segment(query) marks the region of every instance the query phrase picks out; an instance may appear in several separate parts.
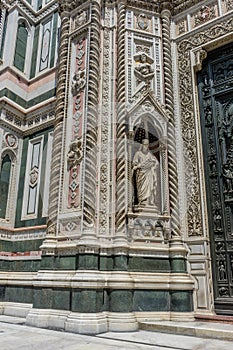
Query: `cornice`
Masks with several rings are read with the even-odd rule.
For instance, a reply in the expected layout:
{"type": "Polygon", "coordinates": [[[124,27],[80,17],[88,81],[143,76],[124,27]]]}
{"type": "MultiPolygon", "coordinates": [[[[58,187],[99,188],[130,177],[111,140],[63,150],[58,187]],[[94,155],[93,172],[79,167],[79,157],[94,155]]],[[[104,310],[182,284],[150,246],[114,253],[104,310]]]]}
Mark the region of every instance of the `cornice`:
{"type": "Polygon", "coordinates": [[[188,9],[197,4],[200,4],[205,2],[204,0],[200,1],[201,0],[173,0],[169,2],[175,3],[174,4],[173,13],[173,15],[176,15],[188,9]]]}
{"type": "MultiPolygon", "coordinates": [[[[104,4],[118,4],[122,3],[128,6],[143,9],[150,11],[157,12],[162,12],[165,8],[171,11],[172,15],[176,15],[203,1],[197,0],[163,0],[159,1],[153,0],[102,0],[101,2],[104,4]]],[[[57,0],[61,12],[69,12],[82,5],[87,1],[83,0],[57,0]]],[[[99,0],[91,0],[91,2],[97,1],[99,0]]]]}

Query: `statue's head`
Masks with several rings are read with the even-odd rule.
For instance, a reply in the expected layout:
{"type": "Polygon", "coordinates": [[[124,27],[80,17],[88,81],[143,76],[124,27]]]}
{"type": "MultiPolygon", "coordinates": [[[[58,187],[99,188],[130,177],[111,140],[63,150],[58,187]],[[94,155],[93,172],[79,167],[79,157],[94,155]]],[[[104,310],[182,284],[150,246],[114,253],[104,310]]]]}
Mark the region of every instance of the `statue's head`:
{"type": "Polygon", "coordinates": [[[146,54],[142,53],[140,59],[141,57],[141,61],[142,63],[147,62],[147,58],[146,54]]]}
{"type": "Polygon", "coordinates": [[[143,139],[142,141],[142,145],[149,145],[149,140],[147,139],[143,139]]]}
{"type": "Polygon", "coordinates": [[[142,142],[141,146],[141,150],[148,150],[149,146],[149,140],[147,139],[143,139],[142,142]]]}

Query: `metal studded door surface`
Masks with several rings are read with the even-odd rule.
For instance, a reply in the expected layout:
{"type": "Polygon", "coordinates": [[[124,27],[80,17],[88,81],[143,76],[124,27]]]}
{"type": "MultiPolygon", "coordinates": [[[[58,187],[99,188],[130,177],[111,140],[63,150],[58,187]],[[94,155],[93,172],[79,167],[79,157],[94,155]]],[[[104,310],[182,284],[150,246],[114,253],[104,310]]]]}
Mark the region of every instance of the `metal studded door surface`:
{"type": "Polygon", "coordinates": [[[233,314],[233,45],[231,45],[208,54],[208,56],[203,65],[203,69],[198,75],[198,81],[203,147],[204,160],[205,164],[206,192],[208,206],[209,226],[210,237],[212,256],[212,265],[214,286],[215,302],[215,312],[221,314],[233,314]]]}

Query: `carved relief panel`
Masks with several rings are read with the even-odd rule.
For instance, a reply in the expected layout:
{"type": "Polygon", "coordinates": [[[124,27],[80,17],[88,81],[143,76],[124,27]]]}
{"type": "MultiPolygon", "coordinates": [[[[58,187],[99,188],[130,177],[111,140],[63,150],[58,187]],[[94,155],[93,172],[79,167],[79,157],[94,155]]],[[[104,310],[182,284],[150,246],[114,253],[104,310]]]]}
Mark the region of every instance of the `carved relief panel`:
{"type": "Polygon", "coordinates": [[[207,192],[207,199],[209,214],[209,219],[210,237],[212,244],[213,272],[215,287],[215,305],[217,311],[226,308],[225,304],[227,299],[233,303],[232,257],[233,239],[233,100],[232,96],[233,90],[233,48],[232,46],[208,55],[208,59],[204,65],[202,71],[199,75],[199,92],[201,103],[201,117],[203,140],[203,146],[205,162],[205,169],[207,192]]]}
{"type": "Polygon", "coordinates": [[[162,74],[161,51],[161,43],[160,20],[159,18],[148,13],[141,13],[128,10],[126,14],[127,38],[127,69],[128,87],[127,85],[128,101],[130,104],[137,100],[145,92],[148,87],[151,88],[159,99],[163,101],[162,90],[162,74]]]}

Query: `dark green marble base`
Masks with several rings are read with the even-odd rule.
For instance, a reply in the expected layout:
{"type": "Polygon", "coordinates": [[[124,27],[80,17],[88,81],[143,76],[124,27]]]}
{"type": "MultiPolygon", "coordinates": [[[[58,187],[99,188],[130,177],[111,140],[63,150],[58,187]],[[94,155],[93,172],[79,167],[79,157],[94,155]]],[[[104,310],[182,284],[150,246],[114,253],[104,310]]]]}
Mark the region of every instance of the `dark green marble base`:
{"type": "Polygon", "coordinates": [[[36,288],[34,289],[33,298],[33,306],[34,308],[43,309],[51,309],[70,310],[71,308],[71,293],[70,289],[60,288],[61,289],[55,288],[36,288]]]}
{"type": "Polygon", "coordinates": [[[40,269],[40,265],[41,261],[39,260],[0,260],[0,271],[19,272],[36,272],[40,269]]]}
{"type": "Polygon", "coordinates": [[[64,255],[52,256],[43,256],[42,259],[41,268],[53,270],[83,270],[118,271],[153,272],[167,272],[182,273],[186,272],[186,260],[179,258],[158,258],[139,257],[135,256],[133,257],[125,255],[119,255],[103,256],[96,254],[78,254],[71,256],[64,255]]]}
{"type": "Polygon", "coordinates": [[[160,311],[170,311],[170,293],[169,291],[165,291],[157,290],[156,291],[150,290],[151,291],[145,290],[137,290],[134,292],[133,305],[133,310],[138,312],[139,311],[145,312],[148,311],[155,311],[153,312],[160,311]]]}
{"type": "Polygon", "coordinates": [[[33,302],[33,289],[32,287],[20,286],[7,286],[5,287],[4,296],[4,301],[8,302],[27,303],[32,304],[33,302]]]}
{"type": "Polygon", "coordinates": [[[35,239],[33,240],[14,241],[6,240],[0,240],[0,251],[9,252],[16,252],[14,253],[21,252],[38,251],[43,242],[43,240],[41,239],[35,239]]]}
{"type": "Polygon", "coordinates": [[[33,303],[33,307],[39,309],[48,309],[69,310],[73,312],[84,313],[98,313],[106,311],[123,313],[134,312],[193,312],[192,291],[147,290],[127,290],[121,289],[117,290],[101,289],[81,289],[59,288],[38,288],[18,286],[7,286],[5,288],[0,286],[0,301],[24,303],[33,303]]]}

